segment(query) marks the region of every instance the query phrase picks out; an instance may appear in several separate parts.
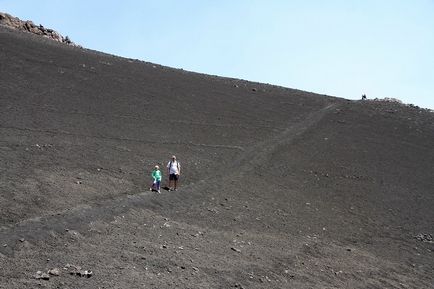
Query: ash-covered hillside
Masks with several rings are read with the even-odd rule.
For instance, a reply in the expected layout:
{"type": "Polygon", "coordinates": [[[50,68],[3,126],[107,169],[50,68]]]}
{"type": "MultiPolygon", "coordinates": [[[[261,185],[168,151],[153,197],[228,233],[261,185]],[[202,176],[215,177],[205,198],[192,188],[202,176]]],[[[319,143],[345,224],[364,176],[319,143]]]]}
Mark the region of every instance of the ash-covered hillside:
{"type": "Polygon", "coordinates": [[[427,110],[386,101],[353,101],[286,88],[189,72],[87,50],[0,26],[0,288],[419,288],[434,288],[434,193],[434,116],[427,110]],[[179,191],[149,192],[152,168],[157,164],[163,168],[163,185],[167,185],[166,164],[174,153],[182,165],[179,191]]]}

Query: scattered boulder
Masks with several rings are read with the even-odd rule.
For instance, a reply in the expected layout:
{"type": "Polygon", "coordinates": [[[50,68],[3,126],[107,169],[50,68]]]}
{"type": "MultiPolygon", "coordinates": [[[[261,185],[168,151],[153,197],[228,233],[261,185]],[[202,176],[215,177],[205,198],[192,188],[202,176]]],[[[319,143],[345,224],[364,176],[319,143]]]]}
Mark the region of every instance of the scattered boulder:
{"type": "Polygon", "coordinates": [[[80,273],[82,274],[79,276],[90,278],[93,274],[94,273],[90,270],[86,270],[80,273]]]}
{"type": "Polygon", "coordinates": [[[94,273],[90,270],[81,270],[83,269],[79,266],[71,265],[72,264],[67,264],[64,269],[69,271],[69,274],[81,277],[85,277],[90,278],[93,274],[94,273]]]}
{"type": "Polygon", "coordinates": [[[41,271],[37,271],[35,277],[35,279],[40,280],[40,279],[45,280],[49,280],[50,278],[49,274],[45,273],[41,271]]]}
{"type": "Polygon", "coordinates": [[[50,269],[48,272],[49,275],[58,276],[60,275],[60,270],[57,268],[52,268],[54,269],[50,269]]]}
{"type": "Polygon", "coordinates": [[[433,234],[425,234],[421,233],[417,235],[414,237],[418,240],[423,242],[434,243],[434,239],[432,235],[433,234]]]}
{"type": "Polygon", "coordinates": [[[232,250],[239,253],[241,252],[241,250],[237,248],[233,247],[231,247],[231,251],[232,250]]]}

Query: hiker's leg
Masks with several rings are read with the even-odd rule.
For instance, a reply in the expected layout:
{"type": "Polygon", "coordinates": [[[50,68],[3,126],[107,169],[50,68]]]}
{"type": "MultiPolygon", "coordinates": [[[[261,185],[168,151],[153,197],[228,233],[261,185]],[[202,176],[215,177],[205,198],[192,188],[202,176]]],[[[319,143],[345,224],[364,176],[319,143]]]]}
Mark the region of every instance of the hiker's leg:
{"type": "Polygon", "coordinates": [[[173,181],[172,177],[173,179],[172,175],[169,175],[169,191],[172,187],[172,183],[173,181]]]}
{"type": "Polygon", "coordinates": [[[174,178],[174,188],[176,191],[177,187],[177,186],[179,175],[175,175],[174,178]]]}

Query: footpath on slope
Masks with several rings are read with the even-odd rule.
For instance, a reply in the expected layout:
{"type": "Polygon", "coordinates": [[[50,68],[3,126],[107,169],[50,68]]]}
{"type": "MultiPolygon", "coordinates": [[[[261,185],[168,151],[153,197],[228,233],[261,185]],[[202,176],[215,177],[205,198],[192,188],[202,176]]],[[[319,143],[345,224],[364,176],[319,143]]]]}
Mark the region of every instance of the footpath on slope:
{"type": "MultiPolygon", "coordinates": [[[[65,230],[81,231],[86,230],[86,226],[95,221],[111,221],[116,216],[122,215],[132,209],[156,209],[162,206],[159,200],[164,195],[156,195],[148,191],[137,194],[132,194],[125,197],[121,197],[114,199],[105,200],[95,204],[87,205],[82,204],[70,209],[66,211],[58,212],[49,216],[44,216],[28,219],[10,226],[0,228],[0,253],[9,256],[13,256],[14,251],[20,240],[24,239],[29,242],[41,240],[49,236],[51,232],[65,232],[65,230]]],[[[273,137],[263,141],[245,151],[227,168],[220,172],[216,172],[215,177],[205,183],[204,180],[189,184],[184,190],[195,191],[200,191],[207,186],[217,185],[223,181],[227,170],[235,170],[241,174],[247,170],[247,168],[260,163],[267,159],[273,152],[281,146],[291,142],[321,120],[327,113],[336,108],[339,104],[333,103],[321,109],[308,114],[302,121],[295,123],[289,125],[287,129],[273,137]]],[[[185,194],[181,197],[176,194],[164,197],[180,202],[186,198],[195,196],[190,194],[185,194]]]]}

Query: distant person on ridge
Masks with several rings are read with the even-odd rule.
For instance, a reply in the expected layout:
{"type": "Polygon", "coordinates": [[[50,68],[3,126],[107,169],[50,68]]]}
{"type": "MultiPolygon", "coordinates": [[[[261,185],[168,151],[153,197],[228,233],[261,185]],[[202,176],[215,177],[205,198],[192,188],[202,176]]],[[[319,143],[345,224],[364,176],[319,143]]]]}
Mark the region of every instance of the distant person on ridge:
{"type": "Polygon", "coordinates": [[[169,177],[169,190],[177,190],[177,185],[181,172],[181,168],[180,163],[176,160],[176,156],[173,155],[171,160],[168,162],[167,166],[169,177]],[[172,188],[172,184],[173,182],[173,186],[172,188]]]}
{"type": "Polygon", "coordinates": [[[153,191],[155,190],[156,191],[159,193],[160,193],[160,187],[162,176],[162,174],[160,170],[158,165],[157,164],[152,172],[153,183],[152,184],[150,190],[153,191]]]}

